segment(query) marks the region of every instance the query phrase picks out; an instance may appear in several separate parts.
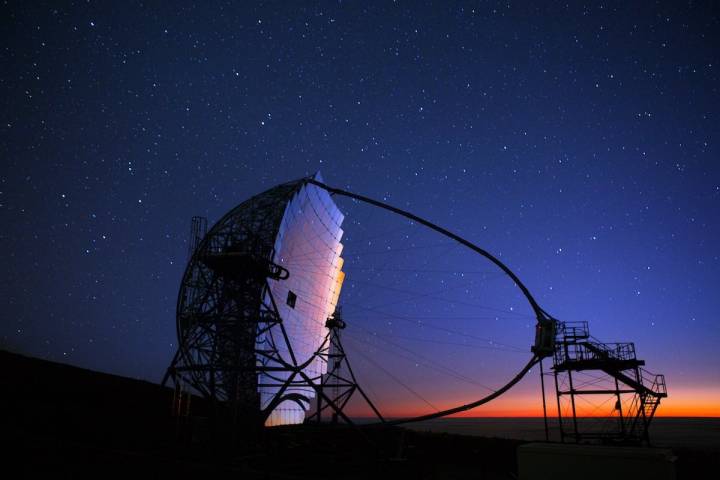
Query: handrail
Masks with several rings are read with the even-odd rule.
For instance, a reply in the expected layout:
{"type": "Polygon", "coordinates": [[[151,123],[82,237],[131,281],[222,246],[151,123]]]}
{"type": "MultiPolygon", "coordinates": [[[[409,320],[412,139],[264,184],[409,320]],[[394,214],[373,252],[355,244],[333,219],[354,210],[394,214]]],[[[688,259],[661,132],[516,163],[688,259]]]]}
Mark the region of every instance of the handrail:
{"type": "Polygon", "coordinates": [[[665,376],[662,374],[655,374],[643,368],[640,369],[642,384],[650,384],[649,389],[654,392],[661,395],[667,395],[667,389],[665,380],[665,376]]]}
{"type": "Polygon", "coordinates": [[[615,343],[605,343],[589,341],[566,343],[567,348],[558,348],[555,353],[558,364],[567,361],[576,361],[595,360],[599,359],[604,360],[608,360],[627,361],[636,359],[636,354],[634,344],[630,342],[626,343],[619,342],[615,343]]]}

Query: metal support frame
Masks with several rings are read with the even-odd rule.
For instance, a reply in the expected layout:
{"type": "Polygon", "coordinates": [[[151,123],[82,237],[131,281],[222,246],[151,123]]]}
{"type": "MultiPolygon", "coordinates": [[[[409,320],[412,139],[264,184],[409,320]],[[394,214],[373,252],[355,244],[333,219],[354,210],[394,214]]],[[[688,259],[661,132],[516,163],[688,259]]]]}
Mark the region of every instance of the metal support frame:
{"type": "MultiPolygon", "coordinates": [[[[347,326],[342,318],[341,309],[338,308],[332,317],[328,319],[325,325],[329,330],[329,341],[324,349],[317,354],[327,365],[326,374],[322,376],[318,388],[323,394],[317,394],[316,411],[305,421],[310,422],[314,421],[318,423],[322,422],[322,413],[328,409],[333,410],[331,417],[331,423],[337,423],[339,412],[342,412],[354,393],[359,393],[380,421],[385,422],[383,416],[358,383],[350,364],[341,341],[341,332],[347,326]]],[[[353,424],[350,420],[343,417],[347,423],[353,424]]]]}
{"type": "MultiPolygon", "coordinates": [[[[177,307],[178,349],[163,379],[163,384],[171,381],[186,395],[191,391],[208,399],[211,414],[223,416],[217,423],[262,425],[273,408],[262,408],[258,387],[258,374],[262,373],[277,390],[277,397],[302,402],[296,395],[287,395],[287,389],[298,382],[298,364],[269,285],[269,279],[281,281],[289,277],[289,272],[273,262],[275,238],[287,203],[301,186],[301,182],[290,182],[253,197],[229,212],[207,232],[207,221],[201,217],[192,217],[189,242],[190,258],[182,280],[177,307]],[[280,349],[290,357],[286,361],[280,353],[280,349]]],[[[279,403],[275,397],[269,407],[279,403]]]]}
{"type": "Polygon", "coordinates": [[[285,399],[284,394],[289,387],[298,384],[295,380],[299,369],[304,368],[310,363],[311,359],[299,365],[279,314],[266,277],[264,290],[271,301],[269,305],[263,303],[262,314],[251,320],[255,328],[255,334],[252,339],[253,345],[261,334],[270,332],[268,343],[252,349],[252,363],[242,365],[238,362],[221,362],[222,358],[202,364],[189,362],[187,357],[191,356],[193,350],[202,348],[208,342],[201,336],[188,336],[186,342],[180,346],[163,380],[163,386],[170,379],[175,384],[174,414],[186,416],[189,414],[189,399],[188,385],[211,400],[213,411],[217,412],[220,401],[231,417],[231,423],[237,424],[240,416],[248,417],[248,408],[257,407],[258,415],[249,415],[261,426],[275,407],[285,399]],[[275,397],[265,409],[260,409],[259,398],[249,406],[242,400],[249,395],[242,395],[242,385],[236,384],[238,375],[249,375],[256,378],[260,372],[278,380],[261,386],[279,388],[275,397]],[[280,354],[273,332],[278,332],[291,359],[291,363],[286,361],[280,354]],[[229,381],[237,393],[234,397],[227,387],[220,390],[219,383],[229,381]],[[277,378],[278,373],[288,374],[285,379],[277,378]],[[184,403],[182,398],[188,398],[184,403]]]}
{"type": "Polygon", "coordinates": [[[560,440],[572,439],[576,441],[593,440],[621,442],[649,442],[649,426],[661,399],[667,397],[664,376],[651,374],[642,368],[645,362],[636,358],[634,345],[630,343],[602,343],[590,336],[586,322],[560,323],[552,369],[554,373],[560,440]],[[593,425],[602,427],[593,431],[588,428],[589,419],[583,419],[582,425],[578,416],[576,396],[608,396],[606,402],[614,399],[614,413],[606,417],[593,418],[593,425]],[[562,398],[569,398],[572,429],[569,433],[565,427],[565,415],[562,406],[562,398]],[[579,383],[575,375],[589,371],[593,372],[593,381],[579,383]],[[633,395],[629,406],[623,407],[623,395],[633,395]],[[597,387],[599,382],[606,384],[607,388],[597,387]],[[611,417],[617,414],[617,422],[611,417]]]}
{"type": "Polygon", "coordinates": [[[546,441],[549,441],[549,428],[548,423],[547,410],[545,390],[545,382],[544,377],[545,375],[543,367],[543,361],[541,358],[539,362],[540,369],[541,391],[542,396],[543,414],[544,425],[545,437],[546,441]]]}

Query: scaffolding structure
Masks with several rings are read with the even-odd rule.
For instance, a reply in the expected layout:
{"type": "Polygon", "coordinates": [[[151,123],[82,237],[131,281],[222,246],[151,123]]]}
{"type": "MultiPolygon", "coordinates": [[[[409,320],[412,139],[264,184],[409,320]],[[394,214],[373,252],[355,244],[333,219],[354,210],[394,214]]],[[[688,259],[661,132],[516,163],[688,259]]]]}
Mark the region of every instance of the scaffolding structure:
{"type": "MultiPolygon", "coordinates": [[[[587,322],[558,322],[552,369],[556,394],[560,441],[637,442],[649,443],[649,427],[662,398],[668,397],[664,375],[653,374],[644,369],[645,361],[637,358],[634,342],[602,343],[590,335],[587,322]]],[[[544,374],[540,371],[544,389],[544,374]]]]}

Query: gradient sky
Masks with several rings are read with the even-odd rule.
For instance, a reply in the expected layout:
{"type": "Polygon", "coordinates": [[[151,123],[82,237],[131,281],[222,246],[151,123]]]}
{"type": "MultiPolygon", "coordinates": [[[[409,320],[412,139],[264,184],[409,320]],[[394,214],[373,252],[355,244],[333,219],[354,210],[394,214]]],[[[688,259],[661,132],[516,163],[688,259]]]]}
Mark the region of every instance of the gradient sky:
{"type": "MultiPolygon", "coordinates": [[[[242,200],[274,185],[322,170],[326,182],[393,203],[457,232],[501,257],[522,279],[545,309],[563,321],[588,320],[593,334],[601,339],[634,341],[649,370],[666,374],[670,396],[658,413],[720,415],[720,171],[719,12],[712,2],[652,4],[609,3],[361,2],[8,2],[0,4],[0,99],[0,207],[2,259],[0,346],[11,351],[158,382],[176,349],[174,312],[178,286],[186,261],[190,216],[205,215],[211,223],[242,200]]],[[[420,397],[439,407],[476,398],[501,385],[528,360],[533,320],[525,303],[487,263],[402,220],[338,199],[345,214],[347,280],[341,301],[348,321],[347,346],[361,378],[388,411],[398,414],[433,411],[420,397]]],[[[473,415],[523,415],[540,413],[537,374],[503,398],[475,411],[473,415]]]]}

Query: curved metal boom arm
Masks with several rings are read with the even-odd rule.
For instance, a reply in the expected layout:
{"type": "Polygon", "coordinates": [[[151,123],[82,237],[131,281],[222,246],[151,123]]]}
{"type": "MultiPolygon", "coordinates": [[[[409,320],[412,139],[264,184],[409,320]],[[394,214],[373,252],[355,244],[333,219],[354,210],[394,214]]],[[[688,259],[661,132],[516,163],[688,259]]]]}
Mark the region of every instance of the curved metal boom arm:
{"type": "Polygon", "coordinates": [[[333,194],[345,196],[376,206],[400,215],[419,223],[448,237],[467,247],[483,256],[492,262],[511,278],[516,285],[522,292],[530,304],[539,321],[547,320],[551,318],[537,303],[527,288],[515,274],[502,262],[492,254],[460,236],[409,212],[371,198],[327,185],[310,178],[308,182],[333,194]]]}
{"type": "Polygon", "coordinates": [[[460,236],[409,212],[371,198],[327,185],[309,177],[308,182],[331,193],[344,196],[376,206],[400,215],[425,226],[437,232],[454,240],[490,260],[512,279],[515,284],[523,293],[534,312],[538,321],[538,326],[535,346],[532,350],[535,354],[520,372],[504,386],[480,399],[467,404],[429,414],[413,417],[398,419],[382,422],[385,425],[396,425],[439,418],[469,410],[489,402],[503,394],[521,380],[543,357],[548,355],[548,350],[545,345],[544,349],[539,342],[547,331],[554,337],[554,326],[555,320],[540,307],[527,288],[509,267],[492,254],[460,236]],[[546,329],[549,324],[550,329],[546,329]]]}
{"type": "Polygon", "coordinates": [[[502,387],[486,396],[473,402],[467,404],[425,415],[386,421],[384,425],[396,425],[414,422],[430,420],[447,416],[469,410],[489,402],[498,397],[504,393],[516,384],[529,372],[532,367],[540,361],[540,357],[533,356],[527,364],[512,380],[502,387]]]}

